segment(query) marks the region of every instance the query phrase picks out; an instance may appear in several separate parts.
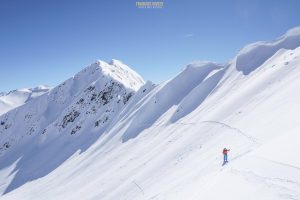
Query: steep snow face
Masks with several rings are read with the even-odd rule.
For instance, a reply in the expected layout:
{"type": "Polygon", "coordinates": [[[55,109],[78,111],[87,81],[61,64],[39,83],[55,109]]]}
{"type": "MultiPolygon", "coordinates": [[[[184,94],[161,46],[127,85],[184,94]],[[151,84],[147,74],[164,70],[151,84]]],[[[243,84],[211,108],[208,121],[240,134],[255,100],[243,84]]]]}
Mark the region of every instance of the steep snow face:
{"type": "MultiPolygon", "coordinates": [[[[218,82],[222,76],[216,77],[215,73],[220,74],[224,73],[223,66],[212,62],[200,62],[196,63],[190,64],[180,73],[173,79],[162,84],[155,88],[147,97],[147,101],[141,106],[137,105],[137,110],[134,114],[133,121],[135,122],[130,125],[125,132],[123,137],[123,141],[126,141],[137,136],[141,131],[150,126],[159,118],[170,109],[178,108],[179,109],[183,107],[184,101],[188,101],[189,96],[193,96],[195,104],[200,104],[211,91],[218,82]],[[208,87],[206,91],[202,91],[198,96],[193,94],[197,90],[202,90],[200,85],[206,84],[209,82],[210,76],[214,77],[211,84],[212,87],[208,87]]],[[[180,116],[178,115],[171,118],[171,121],[175,121],[179,118],[186,114],[194,108],[198,106],[194,104],[194,106],[190,108],[186,108],[185,112],[180,116]]]]}
{"type": "MultiPolygon", "coordinates": [[[[67,199],[110,200],[120,199],[137,200],[143,199],[170,200],[195,199],[267,200],[300,199],[300,186],[299,144],[300,92],[300,47],[286,49],[281,48],[270,54],[261,54],[264,58],[254,56],[250,66],[245,62],[241,68],[238,58],[223,66],[212,62],[194,63],[188,66],[174,78],[159,85],[148,82],[135,89],[132,80],[141,80],[133,73],[120,79],[113,75],[114,64],[109,64],[99,61],[44,95],[18,108],[7,113],[9,120],[0,117],[4,124],[0,127],[1,143],[7,138],[23,138],[3,151],[0,157],[0,185],[1,199],[45,199],[67,199]],[[230,148],[229,163],[223,163],[222,152],[223,147],[230,148]],[[27,135],[22,133],[30,128],[29,124],[37,124],[34,129],[39,131],[27,135]],[[137,78],[128,78],[126,85],[119,81],[132,76],[137,78]],[[19,125],[10,125],[13,120],[17,121],[19,125]],[[8,124],[9,131],[3,131],[8,124]],[[253,63],[260,65],[253,68],[253,63]]],[[[293,30],[281,38],[287,41],[298,34],[293,30]]],[[[254,49],[242,53],[247,59],[256,54],[254,49]]],[[[131,71],[124,68],[117,74],[126,74],[131,71]]]]}
{"type": "Polygon", "coordinates": [[[236,58],[236,66],[237,70],[241,71],[246,75],[250,73],[256,69],[260,66],[269,58],[279,50],[282,49],[294,49],[300,46],[300,27],[297,27],[290,30],[284,35],[271,42],[258,42],[251,44],[248,45],[242,49],[239,53],[236,58]]]}
{"type": "Polygon", "coordinates": [[[34,98],[38,97],[47,92],[52,88],[50,87],[45,85],[41,85],[34,88],[27,88],[16,90],[11,91],[7,93],[4,93],[0,94],[0,115],[1,115],[9,111],[10,110],[22,105],[25,103],[26,103],[34,98]]]}

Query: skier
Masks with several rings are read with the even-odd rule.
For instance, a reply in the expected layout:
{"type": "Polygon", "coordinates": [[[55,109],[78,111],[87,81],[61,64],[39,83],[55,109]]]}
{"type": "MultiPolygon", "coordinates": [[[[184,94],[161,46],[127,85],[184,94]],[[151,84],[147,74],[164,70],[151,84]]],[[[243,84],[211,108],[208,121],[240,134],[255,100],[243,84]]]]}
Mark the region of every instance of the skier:
{"type": "Polygon", "coordinates": [[[226,163],[228,162],[227,157],[228,159],[228,154],[227,156],[229,150],[230,152],[230,149],[228,149],[224,148],[223,150],[224,162],[225,163],[226,163]]]}

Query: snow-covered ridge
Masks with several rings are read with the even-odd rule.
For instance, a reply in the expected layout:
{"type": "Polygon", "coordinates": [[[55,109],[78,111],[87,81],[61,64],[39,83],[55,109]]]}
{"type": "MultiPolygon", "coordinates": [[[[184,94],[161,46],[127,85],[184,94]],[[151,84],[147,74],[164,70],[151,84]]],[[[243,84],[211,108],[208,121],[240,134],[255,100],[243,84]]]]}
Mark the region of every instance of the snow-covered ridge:
{"type": "Polygon", "coordinates": [[[250,73],[256,69],[260,66],[269,58],[279,50],[282,49],[294,49],[300,46],[300,27],[296,27],[288,31],[282,36],[272,41],[263,41],[250,44],[244,47],[238,54],[236,58],[236,70],[241,71],[246,75],[250,73]]]}

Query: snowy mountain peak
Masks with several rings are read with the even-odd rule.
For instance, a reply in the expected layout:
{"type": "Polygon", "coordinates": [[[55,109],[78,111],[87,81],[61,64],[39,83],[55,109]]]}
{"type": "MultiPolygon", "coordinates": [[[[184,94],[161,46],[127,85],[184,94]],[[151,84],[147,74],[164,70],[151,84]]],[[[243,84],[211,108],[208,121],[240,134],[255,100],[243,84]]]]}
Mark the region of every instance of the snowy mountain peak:
{"type": "Polygon", "coordinates": [[[106,86],[112,82],[123,85],[128,91],[137,91],[144,83],[143,79],[139,75],[124,64],[120,62],[111,64],[106,63],[108,62],[97,60],[95,62],[89,65],[72,77],[61,84],[51,92],[58,93],[63,93],[67,92],[69,95],[74,96],[80,95],[81,92],[89,87],[96,87],[100,89],[106,86]]]}
{"type": "Polygon", "coordinates": [[[101,61],[97,61],[98,66],[101,68],[103,73],[124,84],[125,87],[132,89],[136,92],[141,86],[145,84],[145,82],[142,77],[129,67],[120,61],[118,60],[113,59],[108,63],[101,61]]]}
{"type": "Polygon", "coordinates": [[[114,79],[114,80],[119,82],[125,86],[127,88],[136,91],[143,85],[145,84],[145,82],[142,77],[129,67],[121,62],[121,61],[116,60],[112,60],[112,61],[108,63],[104,61],[98,60],[97,61],[88,66],[74,76],[75,80],[85,80],[89,82],[93,82],[100,78],[105,78],[114,79]]]}

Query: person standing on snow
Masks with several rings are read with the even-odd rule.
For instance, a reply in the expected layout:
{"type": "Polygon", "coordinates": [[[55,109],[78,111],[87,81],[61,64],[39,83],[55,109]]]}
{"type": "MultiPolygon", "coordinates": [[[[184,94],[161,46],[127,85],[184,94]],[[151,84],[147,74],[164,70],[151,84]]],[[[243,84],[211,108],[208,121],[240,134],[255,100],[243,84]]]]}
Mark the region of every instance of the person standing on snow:
{"type": "Polygon", "coordinates": [[[228,154],[227,156],[229,150],[230,152],[230,149],[228,149],[224,148],[223,150],[224,162],[224,163],[228,162],[227,157],[228,159],[228,154]]]}

